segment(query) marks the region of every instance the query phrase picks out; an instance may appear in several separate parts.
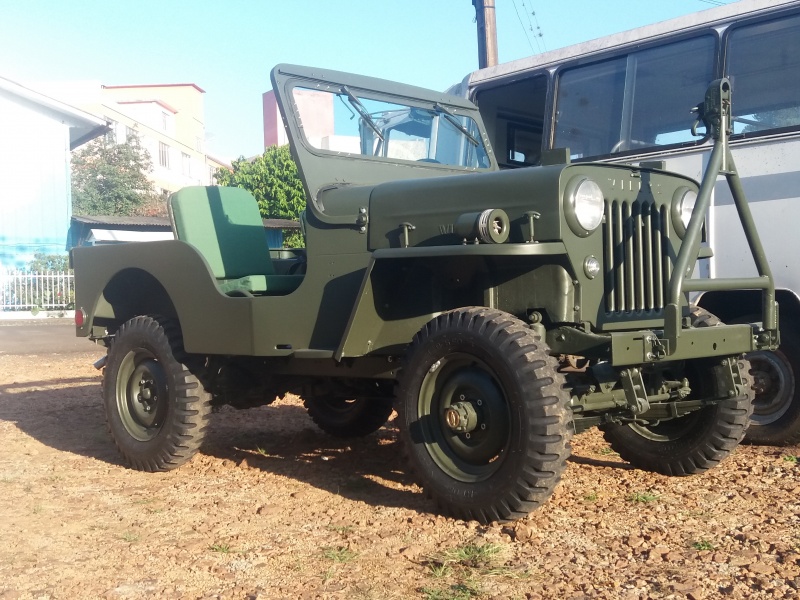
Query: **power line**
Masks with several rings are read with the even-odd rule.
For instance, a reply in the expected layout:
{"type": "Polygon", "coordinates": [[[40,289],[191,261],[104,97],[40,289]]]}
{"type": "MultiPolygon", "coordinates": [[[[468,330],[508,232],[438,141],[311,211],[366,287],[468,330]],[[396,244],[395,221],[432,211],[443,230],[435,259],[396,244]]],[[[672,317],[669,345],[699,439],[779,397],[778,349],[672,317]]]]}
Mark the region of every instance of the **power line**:
{"type": "Polygon", "coordinates": [[[532,32],[540,52],[546,51],[546,46],[544,42],[544,36],[540,26],[538,20],[535,10],[533,10],[532,0],[531,1],[531,9],[528,13],[527,7],[525,5],[525,0],[521,1],[527,15],[531,33],[532,32]],[[533,18],[533,24],[531,21],[531,15],[533,18]],[[541,39],[541,47],[539,42],[541,39]],[[534,22],[535,24],[535,31],[534,28],[534,22]]]}
{"type": "Polygon", "coordinates": [[[512,3],[515,9],[516,14],[519,22],[522,28],[529,45],[532,53],[536,53],[536,50],[534,48],[528,35],[528,31],[525,26],[520,16],[518,8],[516,2],[516,0],[512,0],[512,3]]]}

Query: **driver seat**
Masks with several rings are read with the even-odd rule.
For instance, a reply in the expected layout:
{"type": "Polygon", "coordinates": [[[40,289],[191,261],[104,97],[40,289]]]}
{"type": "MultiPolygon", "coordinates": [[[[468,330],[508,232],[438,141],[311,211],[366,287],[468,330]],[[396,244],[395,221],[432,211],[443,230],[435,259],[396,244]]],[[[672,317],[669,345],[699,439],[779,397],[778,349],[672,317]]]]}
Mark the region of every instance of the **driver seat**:
{"type": "Polygon", "coordinates": [[[169,217],[175,237],[194,246],[206,260],[222,292],[229,295],[285,295],[295,290],[303,280],[303,275],[276,275],[271,259],[266,234],[256,201],[250,192],[241,188],[210,186],[190,186],[173,193],[168,200],[169,217]]]}

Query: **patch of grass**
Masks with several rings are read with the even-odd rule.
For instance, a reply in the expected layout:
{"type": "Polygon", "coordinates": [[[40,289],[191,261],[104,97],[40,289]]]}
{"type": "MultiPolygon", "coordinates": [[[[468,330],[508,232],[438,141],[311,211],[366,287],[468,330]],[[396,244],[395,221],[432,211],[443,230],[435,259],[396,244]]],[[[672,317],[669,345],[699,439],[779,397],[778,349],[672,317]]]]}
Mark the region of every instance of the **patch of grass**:
{"type": "Polygon", "coordinates": [[[632,502],[641,503],[648,503],[653,502],[659,499],[659,495],[649,492],[633,492],[628,496],[628,500],[632,502]]]}
{"type": "Polygon", "coordinates": [[[268,454],[266,450],[264,448],[260,447],[256,447],[255,450],[256,453],[263,456],[268,456],[268,454]]]}
{"type": "Polygon", "coordinates": [[[618,456],[618,453],[611,448],[610,447],[606,447],[601,449],[597,452],[597,453],[601,455],[608,456],[618,456]]]}
{"type": "Polygon", "coordinates": [[[125,532],[121,535],[121,539],[126,542],[132,543],[138,541],[140,537],[140,535],[136,533],[132,532],[125,532]]]}
{"type": "Polygon", "coordinates": [[[337,526],[333,525],[325,526],[327,530],[338,533],[342,535],[346,535],[354,531],[354,526],[350,525],[337,526]]]}
{"type": "Polygon", "coordinates": [[[431,575],[436,578],[441,578],[445,577],[449,575],[451,571],[451,567],[447,564],[435,563],[437,562],[432,562],[427,564],[429,570],[431,575]]]}
{"type": "Polygon", "coordinates": [[[135,505],[145,505],[153,503],[157,500],[156,498],[148,497],[146,498],[140,498],[133,501],[134,506],[135,505]]]}
{"type": "Polygon", "coordinates": [[[323,557],[337,563],[346,563],[352,561],[357,557],[357,553],[345,547],[328,547],[323,549],[323,557]]]}
{"type": "Polygon", "coordinates": [[[209,548],[211,551],[220,553],[227,554],[231,552],[231,548],[228,544],[222,543],[213,543],[209,548]]]}
{"type": "Polygon", "coordinates": [[[34,514],[39,514],[41,513],[43,509],[41,505],[35,505],[32,510],[34,514]]]}
{"type": "Polygon", "coordinates": [[[481,569],[494,566],[503,550],[502,545],[488,543],[483,545],[469,544],[445,551],[442,555],[442,564],[449,564],[456,563],[464,567],[481,569]]]}
{"type": "Polygon", "coordinates": [[[794,455],[784,455],[783,457],[783,461],[795,464],[798,463],[798,457],[794,455]]]}
{"type": "Polygon", "coordinates": [[[695,541],[692,545],[693,548],[698,551],[713,550],[715,549],[714,545],[708,540],[698,540],[700,541],[695,541]]]}
{"type": "Polygon", "coordinates": [[[321,576],[322,582],[324,584],[334,578],[335,574],[335,568],[332,566],[327,569],[327,570],[323,572],[321,576]]]}
{"type": "Polygon", "coordinates": [[[586,495],[582,498],[586,501],[591,502],[597,501],[598,497],[598,495],[596,492],[592,492],[592,493],[586,495]]]}
{"type": "Polygon", "coordinates": [[[419,590],[425,600],[469,600],[479,596],[479,591],[468,585],[463,583],[459,583],[450,586],[445,589],[424,587],[419,590]]]}

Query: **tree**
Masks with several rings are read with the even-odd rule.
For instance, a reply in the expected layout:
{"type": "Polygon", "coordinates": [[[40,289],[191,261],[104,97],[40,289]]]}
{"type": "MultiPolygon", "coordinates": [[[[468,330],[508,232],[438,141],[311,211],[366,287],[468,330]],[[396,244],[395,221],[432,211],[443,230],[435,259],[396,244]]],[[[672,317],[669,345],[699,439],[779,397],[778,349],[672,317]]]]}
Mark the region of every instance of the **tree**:
{"type": "Polygon", "coordinates": [[[72,191],[73,213],[79,215],[151,215],[158,211],[152,207],[159,201],[152,182],[147,178],[152,169],[150,154],[143,148],[137,135],[131,134],[124,143],[117,144],[113,135],[95,139],[72,154],[72,191]]]}
{"type": "MultiPolygon", "coordinates": [[[[251,160],[242,157],[232,162],[232,170],[223,169],[217,170],[216,177],[219,185],[244,188],[251,192],[258,202],[260,212],[263,218],[276,218],[298,220],[301,212],[305,209],[306,199],[304,188],[298,174],[297,167],[290,154],[289,146],[269,146],[261,156],[251,160]]],[[[284,244],[288,247],[294,247],[302,244],[299,233],[294,232],[286,236],[284,244]]]]}
{"type": "Polygon", "coordinates": [[[69,260],[67,254],[47,254],[42,252],[38,252],[33,255],[32,259],[27,265],[27,270],[31,272],[36,272],[40,273],[49,272],[65,272],[69,271],[69,260]]]}

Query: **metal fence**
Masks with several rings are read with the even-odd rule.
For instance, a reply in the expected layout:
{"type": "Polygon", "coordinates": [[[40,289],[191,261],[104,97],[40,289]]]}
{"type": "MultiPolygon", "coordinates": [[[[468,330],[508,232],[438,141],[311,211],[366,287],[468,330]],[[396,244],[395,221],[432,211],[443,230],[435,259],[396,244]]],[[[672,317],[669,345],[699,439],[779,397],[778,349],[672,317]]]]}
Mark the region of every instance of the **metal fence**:
{"type": "Polygon", "coordinates": [[[74,275],[70,272],[36,272],[20,271],[0,272],[0,311],[28,311],[37,312],[41,310],[64,310],[74,308],[74,275]]]}

